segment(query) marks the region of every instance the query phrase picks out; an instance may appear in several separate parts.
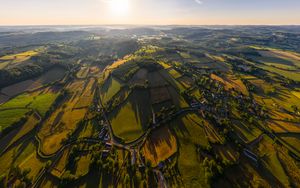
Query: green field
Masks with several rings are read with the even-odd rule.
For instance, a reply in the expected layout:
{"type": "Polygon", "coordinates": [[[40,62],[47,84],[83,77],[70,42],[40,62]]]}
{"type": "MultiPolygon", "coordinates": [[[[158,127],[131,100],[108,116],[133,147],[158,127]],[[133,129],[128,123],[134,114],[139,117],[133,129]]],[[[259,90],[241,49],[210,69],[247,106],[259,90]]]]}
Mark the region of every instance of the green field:
{"type": "Polygon", "coordinates": [[[150,93],[146,90],[136,90],[130,95],[125,104],[121,106],[116,109],[109,115],[114,134],[119,137],[123,139],[127,142],[133,141],[142,135],[147,126],[150,119],[151,115],[150,101],[148,100],[150,93]]]}
{"type": "Polygon", "coordinates": [[[205,173],[204,168],[199,160],[199,156],[197,154],[195,145],[200,145],[204,147],[210,146],[205,134],[204,130],[200,124],[201,120],[196,114],[189,114],[171,123],[170,128],[176,133],[179,144],[179,150],[178,165],[180,173],[182,177],[183,182],[186,187],[209,187],[205,179],[205,173]]]}
{"type": "Polygon", "coordinates": [[[31,93],[25,93],[27,94],[23,94],[16,97],[1,106],[0,105],[0,109],[4,109],[21,108],[36,109],[43,117],[45,114],[49,109],[55,100],[58,95],[59,94],[52,93],[40,94],[36,96],[29,94],[31,93]]]}
{"type": "Polygon", "coordinates": [[[8,127],[14,123],[16,123],[21,120],[21,118],[25,116],[26,113],[30,111],[29,109],[14,109],[12,110],[1,110],[0,113],[0,126],[2,129],[2,130],[8,127]]]}
{"type": "Polygon", "coordinates": [[[105,104],[115,96],[120,90],[122,85],[121,84],[121,83],[114,78],[112,77],[110,77],[104,84],[101,89],[101,99],[103,104],[105,104]]]}

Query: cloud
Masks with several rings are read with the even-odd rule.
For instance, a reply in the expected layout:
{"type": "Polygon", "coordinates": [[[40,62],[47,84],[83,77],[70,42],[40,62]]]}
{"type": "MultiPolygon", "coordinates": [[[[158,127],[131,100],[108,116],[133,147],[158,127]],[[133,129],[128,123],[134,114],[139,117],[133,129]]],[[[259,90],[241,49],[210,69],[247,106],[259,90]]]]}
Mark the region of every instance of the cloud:
{"type": "Polygon", "coordinates": [[[204,3],[200,0],[195,0],[196,3],[200,5],[204,3]]]}

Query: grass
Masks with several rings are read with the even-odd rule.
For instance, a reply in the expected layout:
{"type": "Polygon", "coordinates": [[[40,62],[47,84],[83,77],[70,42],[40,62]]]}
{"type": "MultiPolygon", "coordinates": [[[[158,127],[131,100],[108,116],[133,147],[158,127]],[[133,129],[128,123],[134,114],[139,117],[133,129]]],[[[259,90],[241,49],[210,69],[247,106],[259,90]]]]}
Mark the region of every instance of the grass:
{"type": "Polygon", "coordinates": [[[179,120],[179,124],[174,126],[172,125],[171,125],[173,130],[174,130],[178,138],[185,141],[185,142],[189,142],[194,144],[204,146],[204,147],[209,146],[208,140],[205,133],[204,129],[202,126],[202,122],[203,120],[197,115],[193,113],[191,114],[189,114],[183,117],[179,120]]]}
{"type": "Polygon", "coordinates": [[[29,106],[31,108],[36,109],[43,117],[52,105],[56,98],[57,98],[58,94],[50,93],[46,93],[48,94],[43,94],[36,97],[29,106]]]}
{"type": "Polygon", "coordinates": [[[164,69],[167,69],[172,67],[166,63],[162,61],[158,61],[158,63],[164,67],[164,69]]]}
{"type": "Polygon", "coordinates": [[[267,125],[271,129],[276,133],[284,133],[288,132],[293,133],[299,133],[300,131],[300,123],[294,123],[282,121],[271,120],[273,121],[269,121],[267,125]]]}
{"type": "Polygon", "coordinates": [[[292,91],[291,93],[295,96],[300,99],[300,92],[298,91],[292,91]]]}
{"type": "Polygon", "coordinates": [[[35,116],[36,115],[31,115],[22,127],[14,137],[11,141],[10,139],[9,145],[11,145],[12,144],[25,135],[35,128],[35,127],[39,122],[35,116]]]}
{"type": "Polygon", "coordinates": [[[286,174],[277,156],[277,154],[274,144],[273,146],[273,141],[269,138],[265,136],[263,140],[261,141],[258,149],[260,157],[261,156],[263,156],[262,159],[263,166],[277,178],[284,186],[288,186],[289,184],[289,179],[286,174]]]}
{"type": "Polygon", "coordinates": [[[78,101],[83,90],[85,83],[84,81],[77,81],[67,86],[67,89],[72,92],[73,95],[66,101],[64,105],[54,111],[49,118],[45,120],[45,122],[39,131],[38,135],[42,142],[41,149],[43,153],[50,155],[54,153],[60,149],[62,145],[62,141],[67,138],[67,135],[72,133],[77,127],[79,121],[83,119],[87,111],[87,108],[78,109],[74,109],[74,108],[78,101]]]}
{"type": "Polygon", "coordinates": [[[291,107],[292,105],[296,105],[299,109],[300,107],[300,99],[291,93],[291,91],[287,90],[281,90],[276,92],[278,94],[273,97],[272,98],[276,104],[277,103],[280,106],[284,108],[289,111],[293,112],[293,109],[291,107]]]}
{"type": "Polygon", "coordinates": [[[86,78],[89,72],[89,67],[81,67],[80,71],[78,71],[77,75],[76,73],[77,78],[84,79],[82,78],[86,78]]]}
{"type": "Polygon", "coordinates": [[[50,93],[40,94],[39,92],[33,94],[27,93],[20,95],[15,98],[14,98],[1,106],[0,109],[11,108],[26,108],[26,107],[34,109],[36,109],[43,117],[45,114],[49,109],[55,100],[58,95],[57,93],[50,93]]]}
{"type": "Polygon", "coordinates": [[[105,83],[101,89],[101,97],[103,104],[105,104],[111,100],[113,96],[117,94],[120,90],[122,85],[120,85],[122,84],[115,79],[116,78],[110,77],[105,83]]]}
{"type": "Polygon", "coordinates": [[[62,155],[55,166],[51,171],[51,174],[59,178],[60,178],[63,173],[64,173],[66,164],[68,163],[68,158],[70,150],[68,149],[66,149],[63,153],[62,155]]]}
{"type": "Polygon", "coordinates": [[[257,128],[253,125],[247,125],[243,122],[239,121],[234,121],[233,127],[235,131],[245,143],[251,142],[251,141],[255,139],[260,135],[263,133],[257,128]]]}
{"type": "Polygon", "coordinates": [[[91,120],[90,120],[85,127],[84,127],[79,136],[79,138],[89,138],[97,136],[98,131],[97,130],[96,126],[98,126],[98,123],[97,125],[95,121],[95,123],[91,120]]]}
{"type": "Polygon", "coordinates": [[[0,126],[2,129],[2,130],[10,126],[14,123],[16,123],[21,120],[22,116],[23,118],[28,111],[29,113],[29,109],[14,109],[12,110],[4,110],[0,111],[0,126]]]}
{"type": "Polygon", "coordinates": [[[295,81],[300,81],[300,72],[290,71],[279,69],[274,67],[261,64],[257,65],[257,66],[263,69],[271,72],[276,73],[282,76],[295,81]]]}
{"type": "Polygon", "coordinates": [[[95,80],[94,79],[90,79],[84,91],[79,98],[79,99],[75,107],[76,108],[84,108],[90,106],[92,102],[93,98],[93,94],[94,92],[93,87],[95,83],[95,80]]]}
{"type": "MultiPolygon", "coordinates": [[[[43,161],[41,161],[37,155],[37,152],[32,152],[27,155],[23,157],[25,158],[19,165],[19,166],[21,169],[22,170],[29,169],[31,170],[29,174],[27,175],[30,179],[31,177],[33,181],[35,180],[37,176],[44,166],[45,165],[43,161]]],[[[36,150],[35,146],[33,149],[36,150]]],[[[31,147],[30,145],[27,147],[31,147]]]]}
{"type": "Polygon", "coordinates": [[[159,162],[163,161],[167,159],[174,154],[177,150],[177,145],[175,136],[173,135],[167,127],[163,127],[151,133],[151,134],[147,139],[144,146],[143,145],[142,151],[145,156],[147,160],[151,161],[152,166],[156,167],[159,163],[159,162]]]}
{"type": "Polygon", "coordinates": [[[196,149],[194,145],[190,143],[189,144],[185,143],[181,143],[184,144],[184,147],[180,147],[179,152],[180,152],[178,160],[178,167],[181,174],[182,180],[185,187],[193,188],[206,187],[210,187],[207,183],[205,177],[205,172],[204,168],[200,162],[199,164],[198,157],[196,151],[196,149]]]}
{"type": "Polygon", "coordinates": [[[222,78],[214,74],[211,74],[211,78],[214,80],[215,80],[224,84],[226,90],[229,90],[233,88],[236,90],[240,91],[241,92],[245,95],[249,95],[249,93],[246,87],[240,79],[237,79],[229,75],[227,76],[229,77],[222,78]]]}
{"type": "Polygon", "coordinates": [[[125,140],[125,142],[129,142],[134,140],[141,136],[144,132],[144,131],[147,126],[151,116],[150,100],[149,99],[150,95],[148,90],[134,90],[132,94],[129,97],[127,102],[123,106],[119,107],[112,112],[109,116],[113,130],[114,134],[119,137],[125,140]]]}
{"type": "Polygon", "coordinates": [[[0,58],[1,61],[5,61],[5,62],[0,64],[0,69],[5,68],[5,66],[10,65],[10,64],[12,65],[16,64],[21,63],[28,60],[33,56],[38,55],[42,50],[42,48],[38,49],[24,52],[18,54],[8,55],[1,57],[0,58]],[[1,64],[6,64],[4,67],[4,65],[1,66],[1,64]]]}
{"type": "Polygon", "coordinates": [[[182,76],[179,72],[174,69],[170,69],[168,72],[170,73],[168,74],[171,74],[173,78],[175,78],[176,79],[181,77],[182,76]]]}
{"type": "Polygon", "coordinates": [[[89,171],[89,165],[91,162],[91,155],[83,155],[85,156],[81,156],[78,162],[77,162],[75,175],[77,176],[77,177],[86,175],[89,171]]]}
{"type": "Polygon", "coordinates": [[[195,145],[200,145],[206,148],[209,144],[205,134],[204,130],[201,126],[201,118],[194,114],[188,114],[180,119],[175,121],[171,123],[170,127],[175,133],[177,137],[179,145],[179,149],[178,166],[182,179],[183,183],[185,187],[209,187],[205,179],[205,173],[204,168],[200,161],[199,162],[199,157],[196,151],[195,145]]]}
{"type": "Polygon", "coordinates": [[[279,134],[277,135],[291,146],[289,147],[291,147],[297,151],[300,152],[300,136],[299,132],[297,133],[285,133],[279,134]]]}
{"type": "Polygon", "coordinates": [[[6,152],[2,155],[0,157],[0,176],[8,172],[9,168],[13,166],[13,161],[16,156],[18,151],[21,147],[21,144],[18,145],[12,148],[6,152]]]}

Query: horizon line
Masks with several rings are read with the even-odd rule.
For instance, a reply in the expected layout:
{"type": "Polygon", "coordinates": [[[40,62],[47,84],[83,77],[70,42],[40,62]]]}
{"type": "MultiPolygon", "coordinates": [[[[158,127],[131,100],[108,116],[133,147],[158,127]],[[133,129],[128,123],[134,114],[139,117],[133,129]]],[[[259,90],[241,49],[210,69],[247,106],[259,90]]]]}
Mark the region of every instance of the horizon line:
{"type": "Polygon", "coordinates": [[[147,26],[145,27],[150,26],[300,26],[300,24],[19,24],[5,25],[1,25],[0,23],[0,27],[29,27],[27,26],[35,27],[33,26],[39,27],[44,26],[42,27],[57,26],[99,26],[147,26]]]}

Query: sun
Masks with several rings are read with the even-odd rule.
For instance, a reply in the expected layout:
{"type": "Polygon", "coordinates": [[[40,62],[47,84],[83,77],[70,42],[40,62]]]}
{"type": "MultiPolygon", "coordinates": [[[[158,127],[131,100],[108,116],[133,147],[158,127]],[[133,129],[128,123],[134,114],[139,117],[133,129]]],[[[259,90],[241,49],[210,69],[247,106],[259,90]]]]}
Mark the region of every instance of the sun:
{"type": "Polygon", "coordinates": [[[128,14],[130,5],[129,0],[109,0],[108,3],[109,3],[109,7],[112,14],[113,13],[115,15],[124,15],[128,14]]]}

